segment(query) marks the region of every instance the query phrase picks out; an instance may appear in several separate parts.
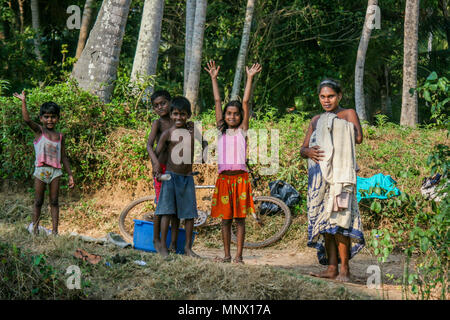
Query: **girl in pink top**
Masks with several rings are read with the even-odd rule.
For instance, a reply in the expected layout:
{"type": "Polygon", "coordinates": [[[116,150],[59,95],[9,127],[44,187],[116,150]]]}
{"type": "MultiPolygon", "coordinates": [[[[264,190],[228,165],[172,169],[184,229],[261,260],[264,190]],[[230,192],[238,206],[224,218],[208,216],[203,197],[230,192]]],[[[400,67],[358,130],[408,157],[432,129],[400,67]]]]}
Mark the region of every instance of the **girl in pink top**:
{"type": "Polygon", "coordinates": [[[231,227],[233,218],[237,225],[237,251],[233,263],[243,263],[242,254],[245,235],[245,215],[254,212],[254,205],[251,193],[251,187],[246,165],[246,135],[249,125],[249,101],[253,77],[261,70],[261,66],[257,63],[250,68],[246,67],[247,78],[242,105],[238,100],[230,101],[222,111],[221,100],[217,80],[219,65],[216,69],[215,61],[209,61],[205,69],[210,75],[212,83],[215,102],[216,124],[220,132],[218,140],[218,167],[219,175],[217,179],[212,200],[211,213],[212,217],[222,218],[222,235],[224,247],[224,258],[217,257],[215,261],[226,262],[231,262],[230,246],[231,242],[231,227]]]}
{"type": "Polygon", "coordinates": [[[55,102],[47,102],[43,104],[40,109],[40,120],[42,124],[41,126],[30,119],[26,105],[26,96],[23,90],[21,94],[15,93],[12,95],[22,101],[22,112],[23,118],[27,125],[34,131],[35,135],[34,145],[36,156],[34,177],[35,197],[32,220],[34,234],[38,234],[41,210],[44,200],[45,189],[48,183],[50,191],[50,201],[52,221],[52,233],[57,235],[59,220],[59,205],[58,200],[59,194],[60,176],[62,175],[61,166],[61,161],[69,176],[69,187],[74,188],[74,182],[68,159],[66,155],[64,136],[55,130],[55,126],[59,120],[60,112],[60,108],[55,102]]]}

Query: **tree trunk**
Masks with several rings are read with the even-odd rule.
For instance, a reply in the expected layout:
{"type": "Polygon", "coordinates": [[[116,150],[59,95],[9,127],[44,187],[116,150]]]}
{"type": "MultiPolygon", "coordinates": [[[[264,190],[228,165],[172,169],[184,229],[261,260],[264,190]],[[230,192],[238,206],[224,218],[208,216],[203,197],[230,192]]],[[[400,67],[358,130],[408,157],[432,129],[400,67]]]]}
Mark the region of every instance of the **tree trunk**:
{"type": "Polygon", "coordinates": [[[20,16],[19,14],[20,22],[20,33],[23,33],[24,25],[24,4],[25,0],[18,0],[19,10],[20,16]]]}
{"type": "Polygon", "coordinates": [[[196,0],[187,0],[186,5],[186,21],[185,44],[185,49],[184,72],[184,95],[186,95],[187,87],[187,83],[189,75],[189,71],[191,59],[192,49],[192,43],[194,27],[195,18],[196,4],[196,0]]]}
{"type": "Polygon", "coordinates": [[[445,23],[445,27],[446,37],[447,43],[450,43],[450,24],[448,10],[448,0],[441,0],[439,3],[443,12],[444,19],[445,23]]]}
{"type": "Polygon", "coordinates": [[[373,27],[372,23],[375,16],[373,10],[371,10],[371,6],[377,5],[379,1],[375,0],[369,0],[367,9],[363,28],[357,53],[357,56],[355,68],[355,103],[356,111],[361,121],[367,120],[367,116],[364,98],[364,83],[363,85],[365,59],[369,41],[373,27]]]}
{"type": "MultiPolygon", "coordinates": [[[[140,29],[139,37],[131,75],[131,81],[140,81],[142,77],[150,76],[156,74],[159,47],[160,43],[162,21],[164,9],[164,0],[146,0],[144,4],[143,12],[140,29]]],[[[153,91],[153,86],[146,90],[146,95],[143,99],[147,99],[149,94],[150,96],[153,91]]]]}
{"type": "Polygon", "coordinates": [[[77,80],[80,87],[98,96],[104,102],[109,102],[114,88],[114,80],[116,79],[120,53],[131,0],[104,0],[101,7],[96,21],[91,31],[85,47],[79,59],[76,63],[72,72],[73,78],[77,80]]]}
{"type": "Polygon", "coordinates": [[[38,0],[31,0],[31,5],[32,23],[32,27],[35,32],[34,43],[34,48],[35,54],[38,59],[38,60],[42,60],[42,58],[40,50],[40,34],[39,27],[40,29],[39,14],[39,5],[38,0]]]}
{"type": "Polygon", "coordinates": [[[390,82],[389,78],[390,70],[388,66],[386,64],[384,67],[385,82],[386,98],[385,105],[385,109],[384,114],[386,114],[390,119],[392,116],[392,106],[390,94],[390,82]]]}
{"type": "Polygon", "coordinates": [[[190,102],[193,113],[198,114],[200,110],[197,100],[198,100],[198,92],[200,76],[201,64],[202,51],[204,31],[206,15],[207,1],[205,0],[197,0],[196,2],[195,19],[192,42],[192,53],[190,58],[190,62],[188,78],[187,84],[186,97],[190,102]]]}
{"type": "Polygon", "coordinates": [[[415,89],[417,84],[417,72],[418,50],[418,37],[419,15],[419,0],[407,0],[406,3],[404,29],[404,48],[403,77],[402,100],[402,104],[400,124],[408,126],[415,127],[418,122],[418,106],[417,93],[410,94],[410,89],[415,89]]]}
{"type": "Polygon", "coordinates": [[[89,32],[89,27],[92,19],[93,11],[92,7],[94,0],[86,0],[85,5],[83,10],[83,14],[81,24],[78,42],[76,52],[76,56],[74,56],[78,59],[80,57],[85,45],[89,32]]]}
{"type": "Polygon", "coordinates": [[[238,56],[233,84],[231,95],[231,100],[235,100],[238,99],[240,88],[241,81],[245,66],[248,49],[248,45],[250,37],[251,26],[252,22],[254,9],[256,0],[248,0],[247,4],[244,25],[242,38],[238,56]]]}

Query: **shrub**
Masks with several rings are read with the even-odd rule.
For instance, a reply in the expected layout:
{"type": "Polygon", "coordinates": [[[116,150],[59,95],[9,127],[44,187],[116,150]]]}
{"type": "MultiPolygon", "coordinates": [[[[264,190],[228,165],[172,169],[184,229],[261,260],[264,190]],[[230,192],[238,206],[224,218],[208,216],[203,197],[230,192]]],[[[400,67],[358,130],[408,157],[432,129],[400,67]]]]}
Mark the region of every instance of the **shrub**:
{"type": "Polygon", "coordinates": [[[54,267],[47,263],[45,254],[33,255],[15,246],[8,243],[0,242],[0,299],[5,300],[9,300],[18,299],[22,300],[27,299],[77,299],[81,298],[81,292],[78,290],[69,290],[66,286],[61,274],[54,267]]]}

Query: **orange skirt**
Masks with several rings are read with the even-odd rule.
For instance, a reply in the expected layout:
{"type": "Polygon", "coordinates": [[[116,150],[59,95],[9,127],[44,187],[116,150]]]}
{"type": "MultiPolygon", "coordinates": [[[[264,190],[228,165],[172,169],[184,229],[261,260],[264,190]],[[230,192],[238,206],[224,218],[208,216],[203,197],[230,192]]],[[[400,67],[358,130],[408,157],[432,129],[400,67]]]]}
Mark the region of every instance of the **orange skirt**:
{"type": "Polygon", "coordinates": [[[236,175],[231,175],[219,174],[215,186],[214,195],[213,193],[211,208],[211,217],[226,219],[241,218],[245,218],[247,214],[252,214],[255,210],[251,190],[251,186],[248,173],[244,173],[236,175]]]}

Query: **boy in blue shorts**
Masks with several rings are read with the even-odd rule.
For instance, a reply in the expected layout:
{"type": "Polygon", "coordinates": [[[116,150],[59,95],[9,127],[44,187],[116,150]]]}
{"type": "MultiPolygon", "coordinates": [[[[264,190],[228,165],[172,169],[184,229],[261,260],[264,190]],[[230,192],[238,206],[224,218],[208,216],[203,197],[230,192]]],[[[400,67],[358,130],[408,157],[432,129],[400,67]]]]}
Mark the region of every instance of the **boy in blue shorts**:
{"type": "MultiPolygon", "coordinates": [[[[147,144],[147,149],[152,165],[152,173],[154,178],[155,200],[156,204],[158,201],[162,183],[159,179],[160,175],[165,173],[168,154],[167,152],[161,152],[157,157],[155,151],[155,145],[164,131],[172,127],[173,123],[170,117],[170,106],[171,96],[169,92],[165,90],[161,90],[154,92],[151,96],[151,101],[154,111],[160,117],[153,121],[147,144]]],[[[160,230],[161,216],[155,216],[153,220],[153,243],[156,250],[158,253],[161,244],[160,237],[160,230]]],[[[177,233],[173,232],[169,251],[175,250],[177,233]]],[[[171,222],[172,229],[178,230],[179,221],[174,215],[174,218],[171,222]]]]}
{"type": "MultiPolygon", "coordinates": [[[[193,122],[187,120],[191,115],[191,106],[189,101],[184,97],[176,97],[171,101],[170,114],[173,125],[162,133],[157,145],[155,153],[158,155],[164,152],[168,153],[166,173],[171,176],[171,180],[163,181],[156,210],[155,215],[161,216],[161,243],[159,252],[163,257],[168,257],[168,251],[165,239],[167,238],[169,224],[172,216],[176,215],[178,219],[185,219],[186,240],[185,245],[185,255],[196,257],[200,257],[192,251],[192,239],[194,223],[194,219],[198,216],[195,192],[195,187],[192,172],[192,167],[194,155],[194,141],[195,137],[199,137],[203,150],[207,147],[207,142],[203,140],[202,136],[196,132],[193,122]]],[[[178,230],[171,230],[175,232],[178,230]]]]}

